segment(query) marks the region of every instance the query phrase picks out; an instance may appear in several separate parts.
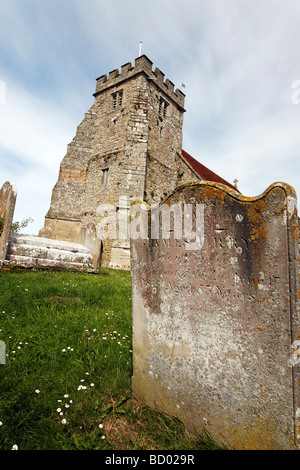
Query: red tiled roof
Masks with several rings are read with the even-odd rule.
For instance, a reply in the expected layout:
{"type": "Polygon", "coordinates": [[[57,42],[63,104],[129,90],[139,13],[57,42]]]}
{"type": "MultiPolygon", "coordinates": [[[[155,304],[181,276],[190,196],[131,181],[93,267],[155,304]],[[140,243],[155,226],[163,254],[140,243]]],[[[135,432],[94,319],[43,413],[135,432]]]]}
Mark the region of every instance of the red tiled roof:
{"type": "Polygon", "coordinates": [[[188,162],[191,167],[195,170],[202,180],[216,182],[216,183],[220,183],[226,185],[235,190],[238,191],[236,187],[225,180],[196,160],[190,155],[187,152],[182,149],[182,155],[184,159],[188,162]]]}

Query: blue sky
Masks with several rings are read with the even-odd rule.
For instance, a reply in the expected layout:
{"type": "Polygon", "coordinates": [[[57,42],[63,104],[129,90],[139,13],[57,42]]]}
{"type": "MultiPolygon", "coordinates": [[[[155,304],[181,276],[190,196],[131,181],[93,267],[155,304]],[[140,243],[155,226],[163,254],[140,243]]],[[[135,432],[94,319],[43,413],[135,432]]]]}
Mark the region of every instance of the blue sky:
{"type": "Polygon", "coordinates": [[[139,42],[143,41],[143,52],[179,89],[184,82],[186,95],[183,134],[183,148],[202,163],[230,182],[236,178],[241,192],[246,196],[258,196],[273,182],[282,181],[291,185],[300,195],[300,102],[300,29],[300,3],[293,0],[119,0],[0,0],[0,186],[7,180],[17,186],[18,194],[14,220],[33,217],[35,222],[27,227],[27,233],[37,234],[44,222],[44,217],[49,208],[52,189],[57,179],[60,163],[66,152],[68,143],[73,139],[77,127],[92,104],[96,78],[130,61],[134,63],[139,51],[139,42]]]}

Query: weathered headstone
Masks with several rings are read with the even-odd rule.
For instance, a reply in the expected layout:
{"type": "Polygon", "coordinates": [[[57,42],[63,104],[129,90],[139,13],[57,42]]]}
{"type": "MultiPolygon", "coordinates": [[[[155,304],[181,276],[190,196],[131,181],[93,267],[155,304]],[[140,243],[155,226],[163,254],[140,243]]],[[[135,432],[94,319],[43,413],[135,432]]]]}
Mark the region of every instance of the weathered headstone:
{"type": "Polygon", "coordinates": [[[13,218],[16,200],[17,194],[16,187],[12,185],[8,182],[5,182],[2,187],[0,191],[0,267],[2,266],[6,256],[13,218]]]}
{"type": "Polygon", "coordinates": [[[6,347],[4,341],[0,340],[0,365],[4,365],[6,362],[6,347]]]}
{"type": "Polygon", "coordinates": [[[299,352],[300,338],[298,300],[298,256],[299,244],[296,193],[288,184],[274,183],[260,197],[248,198],[219,184],[204,182],[180,187],[171,194],[164,203],[164,207],[173,208],[168,239],[165,215],[161,216],[162,229],[151,226],[158,214],[137,203],[132,208],[132,217],[147,219],[148,240],[136,234],[131,239],[133,334],[133,391],[148,403],[180,418],[191,432],[202,433],[204,427],[219,444],[225,444],[237,449],[295,449],[299,447],[300,431],[300,404],[299,399],[300,367],[299,352]],[[178,215],[185,213],[182,221],[193,220],[192,232],[181,237],[178,215]],[[197,209],[202,218],[197,221],[197,209]],[[193,243],[193,229],[196,236],[193,243]]]}

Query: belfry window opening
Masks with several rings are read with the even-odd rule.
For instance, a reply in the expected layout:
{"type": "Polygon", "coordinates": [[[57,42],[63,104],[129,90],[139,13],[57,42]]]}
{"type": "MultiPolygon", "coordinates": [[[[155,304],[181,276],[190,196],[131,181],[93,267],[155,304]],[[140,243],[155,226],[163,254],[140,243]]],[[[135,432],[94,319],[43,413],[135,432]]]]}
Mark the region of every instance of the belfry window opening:
{"type": "Polygon", "coordinates": [[[123,96],[123,91],[120,91],[119,94],[119,106],[122,106],[123,96]]]}
{"type": "Polygon", "coordinates": [[[168,104],[162,97],[160,97],[159,102],[159,115],[164,118],[166,117],[167,108],[168,104]]]}
{"type": "Polygon", "coordinates": [[[121,107],[123,102],[123,90],[121,90],[112,94],[112,108],[114,111],[117,107],[117,106],[121,107]]]}

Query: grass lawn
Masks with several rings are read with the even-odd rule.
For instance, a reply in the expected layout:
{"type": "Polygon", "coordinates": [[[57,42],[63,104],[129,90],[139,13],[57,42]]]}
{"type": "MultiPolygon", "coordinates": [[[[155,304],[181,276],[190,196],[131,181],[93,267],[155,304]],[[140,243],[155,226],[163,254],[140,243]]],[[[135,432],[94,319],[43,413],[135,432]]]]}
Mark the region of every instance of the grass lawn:
{"type": "Polygon", "coordinates": [[[130,272],[107,270],[107,274],[93,275],[79,273],[11,270],[0,272],[0,340],[4,341],[6,348],[6,364],[0,367],[0,450],[9,450],[16,446],[21,450],[177,450],[218,449],[208,436],[204,439],[188,437],[181,422],[148,407],[131,396],[132,355],[131,320],[131,289],[130,272]]]}

